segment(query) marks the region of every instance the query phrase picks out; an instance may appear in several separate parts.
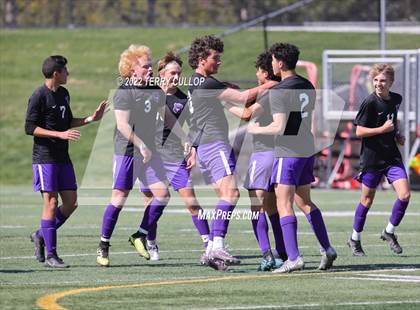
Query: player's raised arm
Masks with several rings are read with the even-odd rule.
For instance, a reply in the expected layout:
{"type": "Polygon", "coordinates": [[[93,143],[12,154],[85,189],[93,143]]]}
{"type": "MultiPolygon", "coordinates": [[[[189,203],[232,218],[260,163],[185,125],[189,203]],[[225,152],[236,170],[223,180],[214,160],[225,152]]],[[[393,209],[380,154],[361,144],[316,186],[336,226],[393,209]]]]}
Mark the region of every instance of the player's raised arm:
{"type": "Polygon", "coordinates": [[[92,122],[98,121],[102,119],[103,115],[107,112],[108,104],[108,102],[104,100],[99,105],[92,115],[82,118],[73,118],[71,124],[71,128],[83,126],[92,122]]]}
{"type": "Polygon", "coordinates": [[[242,91],[234,89],[229,87],[224,90],[218,97],[220,100],[237,103],[242,104],[248,104],[254,102],[257,98],[259,94],[275,86],[279,82],[273,81],[269,81],[266,83],[258,86],[247,90],[242,91]]]}
{"type": "Polygon", "coordinates": [[[263,127],[260,127],[259,123],[250,123],[248,126],[248,132],[252,134],[278,135],[283,135],[286,127],[286,123],[287,121],[286,117],[286,113],[277,113],[273,114],[273,122],[267,126],[263,127]]]}
{"type": "Polygon", "coordinates": [[[247,107],[238,106],[227,101],[224,105],[226,109],[237,117],[243,120],[248,121],[253,117],[255,117],[261,114],[263,110],[263,109],[260,104],[256,103],[247,107]]]}

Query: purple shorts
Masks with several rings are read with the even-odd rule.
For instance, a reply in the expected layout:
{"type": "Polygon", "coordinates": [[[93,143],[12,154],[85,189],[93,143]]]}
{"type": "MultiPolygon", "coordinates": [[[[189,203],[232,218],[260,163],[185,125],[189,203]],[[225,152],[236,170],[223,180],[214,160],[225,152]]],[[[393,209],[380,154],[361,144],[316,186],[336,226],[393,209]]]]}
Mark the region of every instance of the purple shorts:
{"type": "Polygon", "coordinates": [[[33,164],[33,186],[35,192],[39,191],[46,192],[57,192],[66,190],[77,191],[77,184],[75,174],[72,163],[53,163],[51,164],[33,164]]]}
{"type": "MultiPolygon", "coordinates": [[[[165,169],[167,179],[170,184],[175,191],[185,188],[192,188],[192,180],[190,176],[190,171],[186,167],[186,161],[180,162],[169,162],[165,161],[163,164],[165,169]]],[[[149,188],[141,186],[140,191],[143,192],[150,192],[149,188]]]]}
{"type": "Polygon", "coordinates": [[[376,171],[371,171],[361,172],[354,178],[360,182],[364,185],[370,188],[376,188],[379,184],[383,176],[385,176],[390,184],[397,180],[402,179],[408,179],[405,167],[402,163],[400,164],[391,166],[385,169],[376,171]]]}
{"type": "Polygon", "coordinates": [[[224,177],[229,175],[233,175],[235,168],[235,157],[232,148],[228,143],[221,141],[216,141],[211,143],[205,144],[198,146],[197,153],[200,170],[203,176],[204,180],[208,184],[212,184],[216,182],[224,177]]]}
{"type": "Polygon", "coordinates": [[[274,151],[266,151],[262,152],[256,152],[251,154],[250,160],[248,168],[248,172],[244,183],[244,187],[249,190],[256,190],[273,191],[274,189],[273,185],[271,182],[271,177],[273,169],[274,157],[274,151]]]}
{"type": "Polygon", "coordinates": [[[145,164],[142,162],[142,158],[120,155],[114,155],[113,166],[113,189],[127,190],[131,190],[137,179],[139,179],[141,188],[146,188],[150,185],[160,182],[166,183],[166,178],[161,157],[155,152],[154,152],[150,161],[145,164]]]}
{"type": "Polygon", "coordinates": [[[275,158],[272,173],[272,183],[277,184],[290,185],[301,186],[306,185],[312,183],[315,179],[313,174],[313,170],[315,158],[314,156],[305,158],[285,157],[275,158]]]}

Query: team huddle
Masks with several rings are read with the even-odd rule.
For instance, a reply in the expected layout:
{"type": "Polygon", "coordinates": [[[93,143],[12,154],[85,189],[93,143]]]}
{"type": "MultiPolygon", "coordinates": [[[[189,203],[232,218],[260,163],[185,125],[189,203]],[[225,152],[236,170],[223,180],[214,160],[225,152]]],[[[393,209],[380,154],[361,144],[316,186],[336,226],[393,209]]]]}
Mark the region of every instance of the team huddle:
{"type": "MultiPolygon", "coordinates": [[[[179,87],[183,63],[179,57],[169,51],[158,63],[159,86],[149,83],[153,75],[151,52],[147,46],[130,45],[121,55],[118,67],[121,83],[113,97],[113,103],[116,126],[114,133],[113,181],[110,202],[105,208],[96,262],[101,266],[110,266],[110,241],[120,213],[129,194],[138,179],[144,198],[145,209],[137,230],[127,240],[146,260],[160,260],[157,239],[158,222],[170,200],[168,185],[180,195],[202,240],[204,250],[199,263],[224,272],[232,265],[240,265],[240,260],[228,251],[224,241],[228,232],[229,218],[225,216],[233,211],[239,199],[239,191],[235,175],[236,156],[228,137],[230,128],[224,110],[245,121],[249,121],[247,131],[252,137],[252,151],[244,186],[248,191],[252,212],[258,212],[258,219],[252,219],[252,226],[262,257],[258,270],[285,273],[304,269],[305,263],[299,251],[297,236],[297,219],[293,208],[294,204],[304,213],[319,243],[320,251],[320,270],[329,270],[338,256],[331,244],[321,211],[311,199],[310,195],[315,157],[314,137],[311,130],[316,98],[316,92],[312,84],[295,71],[300,49],[289,43],[277,43],[258,56],[255,64],[258,87],[240,91],[235,85],[217,80],[214,76],[218,71],[224,47],[222,40],[214,36],[204,36],[193,41],[188,54],[188,63],[194,71],[186,95],[179,87]],[[191,178],[191,169],[197,165],[205,182],[212,185],[218,198],[211,221],[198,215],[203,211],[196,196],[191,178]],[[267,215],[271,226],[276,248],[270,248],[267,215]],[[189,129],[186,134],[183,129],[185,122],[189,129]]],[[[33,158],[34,190],[40,191],[44,202],[40,226],[30,237],[34,243],[36,259],[51,268],[68,268],[57,253],[57,230],[69,217],[77,207],[77,185],[72,163],[68,154],[68,141],[80,139],[80,132],[72,129],[101,119],[107,109],[108,103],[104,100],[90,117],[74,118],[70,108],[70,93],[62,86],[68,80],[67,61],[63,56],[50,56],[44,62],[42,69],[46,81],[30,96],[25,125],[26,133],[34,136],[33,158]],[[58,207],[58,195],[63,203],[58,207]]],[[[362,196],[355,213],[353,230],[347,242],[354,256],[366,255],[361,245],[361,233],[378,184],[384,175],[393,186],[398,196],[392,210],[389,222],[380,235],[398,255],[403,252],[394,233],[405,213],[410,197],[407,175],[397,145],[405,142],[398,132],[397,113],[402,100],[400,95],[389,91],[394,79],[393,67],[378,63],[371,70],[375,91],[365,99],[355,120],[356,134],[362,141],[360,174],[356,177],[362,184],[362,196]]]]}

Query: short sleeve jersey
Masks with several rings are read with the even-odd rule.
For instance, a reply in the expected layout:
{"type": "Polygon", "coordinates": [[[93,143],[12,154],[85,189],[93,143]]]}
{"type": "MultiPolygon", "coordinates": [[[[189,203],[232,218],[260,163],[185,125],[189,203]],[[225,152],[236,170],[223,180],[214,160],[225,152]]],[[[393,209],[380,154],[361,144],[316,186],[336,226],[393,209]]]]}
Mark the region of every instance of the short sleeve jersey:
{"type": "Polygon", "coordinates": [[[171,132],[174,124],[175,119],[179,124],[182,127],[185,122],[189,123],[190,114],[188,108],[184,109],[186,107],[188,99],[186,94],[178,89],[173,95],[166,95],[166,105],[164,119],[160,117],[158,118],[157,127],[156,143],[158,151],[160,152],[164,161],[175,162],[182,161],[184,158],[182,141],[176,134],[171,132]]]}
{"type": "Polygon", "coordinates": [[[194,145],[206,144],[216,141],[223,141],[228,142],[228,123],[225,115],[224,108],[220,101],[217,97],[226,89],[225,85],[216,79],[210,76],[206,77],[198,73],[194,73],[190,79],[191,83],[188,93],[189,99],[188,103],[191,116],[191,127],[193,131],[193,136],[191,138],[194,145]]]}
{"type": "MultiPolygon", "coordinates": [[[[255,122],[257,122],[263,127],[267,126],[272,123],[273,120],[271,110],[270,104],[269,97],[268,93],[262,96],[259,100],[257,100],[258,104],[262,106],[262,114],[255,118],[255,122]]],[[[254,152],[262,152],[272,150],[274,149],[274,137],[271,135],[256,134],[252,136],[253,148],[254,152]]]]}
{"type": "Polygon", "coordinates": [[[316,92],[312,84],[306,79],[298,75],[294,75],[284,79],[270,90],[270,98],[271,110],[273,114],[282,113],[286,114],[286,127],[283,135],[278,135],[275,139],[275,157],[309,157],[315,154],[314,139],[311,131],[312,121],[312,113],[315,106],[316,92]]]}
{"type": "Polygon", "coordinates": [[[370,94],[362,103],[354,122],[355,126],[361,126],[369,128],[376,128],[381,126],[389,119],[394,121],[394,131],[369,137],[365,137],[361,139],[360,168],[361,171],[381,170],[396,164],[402,163],[402,158],[397,146],[395,139],[397,130],[397,113],[402,101],[402,96],[396,93],[390,92],[390,100],[384,100],[374,93],[370,94]]]}
{"type": "MultiPolygon", "coordinates": [[[[64,132],[71,128],[71,124],[73,117],[70,107],[70,95],[66,88],[60,86],[55,92],[50,90],[45,84],[34,91],[32,95],[29,99],[25,122],[25,126],[38,127],[48,130],[64,132]]],[[[56,163],[66,163],[71,162],[68,152],[68,140],[64,140],[57,138],[43,138],[34,136],[32,159],[33,164],[56,163]]]]}
{"type": "MultiPolygon", "coordinates": [[[[113,98],[114,108],[116,110],[128,111],[130,113],[128,123],[133,131],[146,145],[151,151],[155,150],[155,140],[157,114],[164,104],[164,93],[159,87],[151,86],[141,87],[129,85],[121,85],[116,91],[113,98]]],[[[115,149],[114,151],[116,155],[126,155],[128,156],[139,155],[139,151],[138,148],[134,148],[134,146],[116,127],[114,134],[114,143],[115,149]]]]}

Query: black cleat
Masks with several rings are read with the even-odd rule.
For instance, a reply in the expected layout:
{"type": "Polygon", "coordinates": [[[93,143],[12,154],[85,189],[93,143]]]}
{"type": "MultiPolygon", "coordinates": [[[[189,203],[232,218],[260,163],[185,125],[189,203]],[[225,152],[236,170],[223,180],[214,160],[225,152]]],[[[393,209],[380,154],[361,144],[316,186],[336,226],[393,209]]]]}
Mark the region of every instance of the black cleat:
{"type": "Polygon", "coordinates": [[[101,241],[97,250],[97,258],[96,260],[99,265],[104,267],[108,267],[110,263],[109,258],[109,249],[110,245],[109,242],[105,242],[101,241]]]}
{"type": "Polygon", "coordinates": [[[350,237],[347,242],[347,244],[350,248],[352,250],[353,256],[366,256],[365,252],[363,250],[361,245],[361,241],[360,240],[356,241],[352,239],[350,237]]]}
{"type": "Polygon", "coordinates": [[[39,262],[45,262],[45,249],[44,247],[45,245],[43,237],[39,235],[39,230],[37,230],[30,235],[30,240],[34,243],[35,247],[35,251],[34,255],[39,262]]]}
{"type": "Polygon", "coordinates": [[[392,251],[397,254],[401,254],[403,251],[397,240],[397,236],[394,234],[388,233],[384,230],[383,230],[380,237],[383,240],[388,242],[391,250],[392,251]]]}
{"type": "Polygon", "coordinates": [[[210,258],[207,263],[208,266],[218,271],[220,271],[224,272],[228,270],[228,265],[226,265],[225,261],[221,259],[217,258],[210,258]]]}
{"type": "Polygon", "coordinates": [[[70,267],[66,264],[65,264],[63,260],[56,255],[51,255],[53,256],[48,256],[45,262],[45,266],[47,267],[56,268],[66,268],[70,267]]]}

